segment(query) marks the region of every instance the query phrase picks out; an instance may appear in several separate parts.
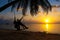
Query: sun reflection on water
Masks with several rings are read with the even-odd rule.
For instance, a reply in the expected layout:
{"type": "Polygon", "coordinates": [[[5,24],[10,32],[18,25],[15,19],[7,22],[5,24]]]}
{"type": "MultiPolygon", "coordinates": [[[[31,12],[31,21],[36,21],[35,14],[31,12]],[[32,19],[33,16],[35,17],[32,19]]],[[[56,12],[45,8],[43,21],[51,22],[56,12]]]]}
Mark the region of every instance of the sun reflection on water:
{"type": "Polygon", "coordinates": [[[43,28],[46,33],[50,33],[48,32],[52,31],[52,25],[50,24],[44,24],[43,28]]]}
{"type": "Polygon", "coordinates": [[[42,25],[43,31],[44,32],[49,33],[51,31],[52,27],[51,26],[53,25],[49,24],[44,24],[42,25]]]}
{"type": "Polygon", "coordinates": [[[50,25],[46,24],[46,32],[48,33],[49,26],[50,25]]]}

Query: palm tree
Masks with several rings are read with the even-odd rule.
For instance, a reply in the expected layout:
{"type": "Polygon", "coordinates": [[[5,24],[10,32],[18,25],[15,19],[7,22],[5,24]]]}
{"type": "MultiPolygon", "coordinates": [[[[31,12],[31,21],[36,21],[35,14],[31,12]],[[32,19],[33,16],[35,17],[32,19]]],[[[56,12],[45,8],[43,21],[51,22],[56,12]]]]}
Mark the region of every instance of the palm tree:
{"type": "Polygon", "coordinates": [[[12,6],[12,12],[14,8],[17,8],[17,12],[19,8],[22,8],[22,12],[24,16],[25,15],[28,7],[30,8],[30,14],[32,15],[36,15],[38,11],[40,5],[44,11],[47,12],[52,10],[52,7],[48,0],[7,0],[11,2],[7,2],[9,3],[5,5],[1,7],[0,8],[0,12],[1,12],[7,8],[11,6],[12,6]]]}

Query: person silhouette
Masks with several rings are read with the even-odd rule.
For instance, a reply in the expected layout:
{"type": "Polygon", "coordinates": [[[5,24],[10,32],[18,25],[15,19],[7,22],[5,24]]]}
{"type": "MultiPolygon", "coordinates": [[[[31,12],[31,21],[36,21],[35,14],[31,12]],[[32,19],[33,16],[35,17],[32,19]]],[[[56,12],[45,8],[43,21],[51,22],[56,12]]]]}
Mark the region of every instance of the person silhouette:
{"type": "Polygon", "coordinates": [[[20,26],[19,21],[21,20],[17,19],[16,23],[17,27],[16,25],[17,30],[20,30],[20,26]]]}
{"type": "Polygon", "coordinates": [[[20,27],[22,26],[23,27],[23,31],[24,30],[29,28],[27,27],[21,22],[23,18],[23,15],[19,21],[20,27]]]}
{"type": "Polygon", "coordinates": [[[18,19],[16,20],[15,18],[14,23],[14,27],[18,30],[20,30],[20,26],[18,22],[19,20],[18,19]]]}
{"type": "Polygon", "coordinates": [[[14,20],[14,27],[18,30],[20,30],[21,25],[23,27],[23,31],[24,30],[29,28],[27,27],[21,22],[23,18],[22,16],[21,19],[17,19],[17,21],[15,17],[14,20]]]}

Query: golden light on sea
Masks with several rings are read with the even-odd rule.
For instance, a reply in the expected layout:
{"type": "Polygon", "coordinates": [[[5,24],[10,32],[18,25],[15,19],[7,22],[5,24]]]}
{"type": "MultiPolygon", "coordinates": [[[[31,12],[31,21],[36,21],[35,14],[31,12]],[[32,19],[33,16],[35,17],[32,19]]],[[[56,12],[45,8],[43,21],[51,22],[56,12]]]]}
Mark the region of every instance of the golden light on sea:
{"type": "Polygon", "coordinates": [[[49,25],[47,23],[45,27],[46,27],[46,31],[48,34],[49,25]]]}

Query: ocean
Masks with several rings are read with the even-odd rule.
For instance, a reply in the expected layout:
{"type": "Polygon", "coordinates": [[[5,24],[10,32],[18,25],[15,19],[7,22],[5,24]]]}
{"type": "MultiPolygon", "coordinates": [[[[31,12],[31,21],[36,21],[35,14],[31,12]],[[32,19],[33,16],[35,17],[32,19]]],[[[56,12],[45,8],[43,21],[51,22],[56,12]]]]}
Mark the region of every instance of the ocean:
{"type": "MultiPolygon", "coordinates": [[[[60,34],[60,24],[25,24],[28,28],[26,31],[39,32],[45,32],[52,33],[56,33],[60,34]]],[[[0,24],[0,29],[3,30],[1,29],[5,30],[3,29],[13,30],[17,30],[15,29],[13,24],[0,24]]],[[[22,29],[22,26],[21,27],[22,29]]]]}

